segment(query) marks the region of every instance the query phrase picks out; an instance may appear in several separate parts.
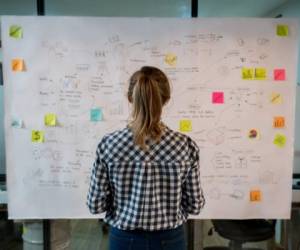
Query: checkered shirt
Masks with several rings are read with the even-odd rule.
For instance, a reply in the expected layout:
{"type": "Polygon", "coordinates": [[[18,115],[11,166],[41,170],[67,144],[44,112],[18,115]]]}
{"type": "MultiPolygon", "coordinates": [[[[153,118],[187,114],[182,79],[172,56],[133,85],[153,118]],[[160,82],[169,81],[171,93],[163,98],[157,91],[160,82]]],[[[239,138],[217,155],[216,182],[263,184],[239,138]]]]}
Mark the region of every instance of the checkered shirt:
{"type": "Polygon", "coordinates": [[[139,229],[150,231],[175,228],[187,220],[188,214],[198,214],[204,205],[205,201],[200,184],[199,159],[199,149],[193,140],[187,136],[165,127],[160,141],[156,143],[146,140],[147,150],[143,150],[134,143],[132,131],[127,126],[125,129],[114,132],[104,137],[99,144],[96,153],[96,158],[93,167],[87,199],[87,206],[92,214],[106,212],[104,220],[111,225],[120,229],[127,230],[139,229]]]}

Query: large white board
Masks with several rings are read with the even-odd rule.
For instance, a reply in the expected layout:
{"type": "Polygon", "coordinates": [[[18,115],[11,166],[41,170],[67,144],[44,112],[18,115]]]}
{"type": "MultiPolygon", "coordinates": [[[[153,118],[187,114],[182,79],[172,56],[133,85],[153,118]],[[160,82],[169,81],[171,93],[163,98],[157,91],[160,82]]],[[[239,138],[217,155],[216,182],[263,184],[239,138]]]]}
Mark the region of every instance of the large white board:
{"type": "Polygon", "coordinates": [[[85,204],[90,174],[97,144],[103,135],[125,126],[130,116],[130,107],[125,97],[130,75],[144,65],[153,65],[162,69],[169,76],[172,86],[172,97],[164,112],[163,122],[178,131],[183,120],[185,132],[198,142],[201,152],[201,181],[207,203],[198,218],[288,218],[290,214],[293,157],[297,50],[297,21],[289,19],[229,19],[121,18],[39,17],[10,17],[2,18],[3,59],[4,64],[6,149],[9,210],[9,218],[92,218],[85,204]],[[57,124],[53,127],[44,125],[44,117],[50,113],[56,114],[57,124]],[[44,142],[32,142],[32,133],[35,129],[44,133],[44,142]],[[91,119],[91,109],[98,110],[91,119]]]}

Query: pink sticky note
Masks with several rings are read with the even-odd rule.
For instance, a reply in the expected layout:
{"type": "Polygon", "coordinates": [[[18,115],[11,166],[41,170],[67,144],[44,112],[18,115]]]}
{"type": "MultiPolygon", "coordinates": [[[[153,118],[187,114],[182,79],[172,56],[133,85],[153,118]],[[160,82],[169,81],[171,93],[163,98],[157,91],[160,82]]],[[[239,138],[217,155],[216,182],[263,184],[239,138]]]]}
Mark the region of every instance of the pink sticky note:
{"type": "Polygon", "coordinates": [[[220,104],[224,103],[224,93],[222,92],[213,92],[212,95],[212,103],[216,104],[220,104]]]}
{"type": "Polygon", "coordinates": [[[286,79],[285,74],[285,69],[275,69],[274,72],[274,80],[279,81],[285,80],[286,79]]]}

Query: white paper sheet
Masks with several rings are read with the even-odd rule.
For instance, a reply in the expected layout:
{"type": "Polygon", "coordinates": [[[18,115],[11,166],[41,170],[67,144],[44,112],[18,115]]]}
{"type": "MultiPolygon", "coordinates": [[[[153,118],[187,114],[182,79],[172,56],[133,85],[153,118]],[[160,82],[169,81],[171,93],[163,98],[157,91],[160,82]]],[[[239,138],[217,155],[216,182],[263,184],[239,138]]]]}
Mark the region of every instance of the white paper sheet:
{"type": "Polygon", "coordinates": [[[129,76],[143,65],[152,65],[160,68],[169,76],[172,86],[172,98],[164,110],[163,121],[173,129],[179,130],[180,120],[189,120],[193,129],[186,133],[196,141],[201,151],[201,182],[207,203],[198,218],[290,218],[293,155],[297,50],[297,21],[290,19],[212,18],[208,19],[144,18],[30,17],[2,17],[2,28],[5,92],[5,122],[9,212],[9,218],[92,218],[85,204],[90,175],[97,145],[103,135],[125,126],[131,112],[126,97],[129,76]],[[53,112],[57,118],[56,126],[45,126],[44,116],[53,112]],[[32,142],[32,130],[43,131],[45,142],[32,142]],[[12,25],[20,26],[22,30],[21,38],[9,33],[12,25]],[[242,76],[243,68],[253,70],[253,79],[245,80],[242,76]],[[98,121],[91,121],[90,113],[92,108],[100,108],[101,114],[96,115],[98,121]],[[24,66],[12,65],[13,58],[23,60],[24,66]],[[266,77],[260,79],[261,68],[266,77]],[[283,25],[277,35],[277,25],[283,25]],[[254,138],[249,138],[250,130],[254,138]],[[276,134],[278,143],[274,144],[276,134]],[[275,116],[277,120],[274,128],[275,116]]]}

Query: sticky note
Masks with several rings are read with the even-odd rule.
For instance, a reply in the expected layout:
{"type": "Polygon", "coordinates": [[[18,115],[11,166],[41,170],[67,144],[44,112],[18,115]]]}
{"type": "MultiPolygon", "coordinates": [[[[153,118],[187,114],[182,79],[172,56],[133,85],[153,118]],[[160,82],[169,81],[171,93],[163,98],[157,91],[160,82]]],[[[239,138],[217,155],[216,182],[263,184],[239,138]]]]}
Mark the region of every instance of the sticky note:
{"type": "Polygon", "coordinates": [[[56,126],[57,124],[57,118],[55,114],[51,113],[47,114],[46,114],[44,118],[44,122],[46,126],[56,126]]]}
{"type": "Polygon", "coordinates": [[[279,117],[274,117],[273,120],[273,127],[276,128],[281,128],[285,127],[285,118],[281,116],[277,116],[279,117]]]}
{"type": "Polygon", "coordinates": [[[224,102],[224,93],[222,92],[213,92],[212,95],[212,103],[215,104],[223,104],[224,102]]]}
{"type": "Polygon", "coordinates": [[[242,79],[246,80],[250,80],[254,78],[254,69],[252,68],[242,68],[242,79]]]}
{"type": "Polygon", "coordinates": [[[272,93],[271,96],[270,100],[272,104],[282,104],[283,100],[282,95],[279,93],[272,93]]]}
{"type": "Polygon", "coordinates": [[[285,69],[275,69],[274,72],[274,80],[277,81],[282,81],[286,79],[285,74],[285,69]]]}
{"type": "Polygon", "coordinates": [[[21,26],[15,25],[11,25],[13,26],[10,26],[9,32],[9,36],[13,38],[20,39],[21,39],[23,35],[23,31],[21,26]]]}
{"type": "Polygon", "coordinates": [[[40,143],[44,142],[44,133],[43,131],[33,130],[32,131],[32,142],[40,142],[40,143]]]}
{"type": "Polygon", "coordinates": [[[276,134],[274,139],[273,142],[277,147],[282,148],[285,146],[286,142],[286,136],[282,134],[276,134]]]}
{"type": "Polygon", "coordinates": [[[165,63],[171,66],[176,66],[177,62],[177,56],[175,54],[169,53],[167,55],[166,53],[165,59],[165,63]]]}
{"type": "Polygon", "coordinates": [[[103,118],[102,114],[102,110],[99,108],[93,108],[95,109],[91,109],[90,114],[90,120],[93,121],[101,121],[103,118]]]}
{"type": "Polygon", "coordinates": [[[255,68],[254,77],[255,79],[260,80],[265,80],[267,76],[266,73],[266,69],[264,68],[255,68]]]}
{"type": "Polygon", "coordinates": [[[183,132],[188,132],[192,131],[192,121],[190,120],[181,120],[180,123],[180,131],[183,132]]]}
{"type": "Polygon", "coordinates": [[[259,190],[251,190],[250,193],[250,201],[253,202],[260,202],[262,199],[261,191],[259,190]]]}
{"type": "Polygon", "coordinates": [[[287,25],[279,24],[281,25],[277,25],[277,35],[283,37],[288,36],[289,34],[289,27],[287,25]]]}
{"type": "Polygon", "coordinates": [[[24,60],[20,59],[13,59],[11,63],[12,70],[16,72],[21,71],[25,71],[25,65],[24,60]]]}
{"type": "Polygon", "coordinates": [[[260,138],[260,134],[258,130],[256,129],[250,129],[248,133],[248,138],[251,139],[259,139],[260,138]]]}
{"type": "Polygon", "coordinates": [[[14,128],[23,128],[23,121],[20,119],[13,119],[11,123],[11,126],[14,128]]]}

